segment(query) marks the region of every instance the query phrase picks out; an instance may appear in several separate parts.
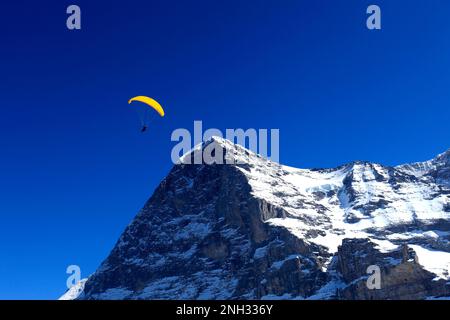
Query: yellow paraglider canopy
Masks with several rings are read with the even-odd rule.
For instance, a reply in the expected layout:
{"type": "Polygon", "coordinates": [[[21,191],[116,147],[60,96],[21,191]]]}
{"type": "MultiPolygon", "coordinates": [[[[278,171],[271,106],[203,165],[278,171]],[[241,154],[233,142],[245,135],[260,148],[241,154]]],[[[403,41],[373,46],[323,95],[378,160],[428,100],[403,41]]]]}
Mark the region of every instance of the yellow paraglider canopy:
{"type": "Polygon", "coordinates": [[[134,101],[138,101],[148,105],[158,112],[161,117],[164,117],[165,113],[164,110],[160,104],[155,100],[149,97],[145,96],[137,96],[132,98],[127,102],[130,104],[134,101]]]}

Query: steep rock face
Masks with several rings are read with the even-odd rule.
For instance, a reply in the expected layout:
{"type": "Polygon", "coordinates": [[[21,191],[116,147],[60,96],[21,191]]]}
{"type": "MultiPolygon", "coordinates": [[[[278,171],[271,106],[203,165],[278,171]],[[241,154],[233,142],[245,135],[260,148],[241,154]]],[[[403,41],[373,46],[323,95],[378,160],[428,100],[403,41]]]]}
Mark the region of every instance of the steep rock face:
{"type": "Polygon", "coordinates": [[[214,138],[184,157],[182,162],[174,167],[136,217],[124,232],[108,257],[86,283],[82,299],[258,299],[262,298],[307,299],[420,299],[449,296],[450,262],[450,190],[446,182],[448,170],[448,152],[428,162],[395,167],[388,167],[367,162],[356,162],[333,169],[307,170],[291,168],[271,162],[241,147],[219,138],[214,138]],[[186,159],[193,159],[207,148],[211,148],[227,159],[235,160],[236,164],[184,164],[186,159]],[[366,285],[369,265],[377,265],[381,269],[382,289],[370,291],[366,285]]]}
{"type": "Polygon", "coordinates": [[[344,299],[356,299],[360,300],[375,299],[379,300],[390,299],[425,299],[430,296],[445,296],[450,295],[450,285],[447,285],[447,281],[441,279],[434,281],[435,275],[423,269],[417,255],[414,250],[405,245],[402,246],[397,250],[387,253],[383,253],[375,249],[375,244],[366,239],[345,239],[339,248],[337,256],[339,262],[338,269],[344,279],[349,285],[338,291],[338,297],[344,299]],[[380,271],[380,289],[373,289],[367,285],[369,278],[373,273],[367,271],[370,266],[377,266],[380,271]]]}
{"type": "Polygon", "coordinates": [[[295,295],[307,295],[318,289],[326,277],[321,270],[321,260],[312,251],[320,252],[320,247],[308,245],[282,228],[270,226],[264,222],[272,218],[282,218],[287,214],[281,209],[250,195],[251,189],[244,175],[233,165],[187,165],[181,164],[174,167],[136,218],[127,228],[110,255],[85,286],[85,298],[92,299],[124,298],[129,299],[153,299],[170,298],[203,299],[258,298],[267,292],[283,294],[287,291],[295,295]]]}
{"type": "Polygon", "coordinates": [[[431,160],[425,162],[421,162],[399,166],[398,169],[402,171],[417,177],[422,177],[427,178],[432,181],[439,185],[450,186],[450,150],[446,151],[446,152],[439,155],[435,158],[431,160]]]}

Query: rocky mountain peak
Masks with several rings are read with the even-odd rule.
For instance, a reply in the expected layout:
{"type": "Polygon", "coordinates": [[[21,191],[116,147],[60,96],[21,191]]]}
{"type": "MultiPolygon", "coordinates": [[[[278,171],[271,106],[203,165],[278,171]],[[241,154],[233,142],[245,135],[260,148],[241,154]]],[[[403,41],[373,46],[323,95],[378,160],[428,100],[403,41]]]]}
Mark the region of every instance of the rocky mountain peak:
{"type": "Polygon", "coordinates": [[[449,166],[450,166],[450,149],[447,150],[447,151],[439,155],[435,158],[435,161],[444,165],[449,166]]]}
{"type": "Polygon", "coordinates": [[[213,136],[205,141],[195,146],[195,147],[180,158],[180,163],[185,164],[242,164],[249,164],[261,161],[270,161],[263,158],[259,155],[237,144],[235,144],[229,140],[217,136],[213,136]]]}
{"type": "Polygon", "coordinates": [[[442,181],[446,173],[432,164],[401,166],[394,168],[368,162],[357,162],[332,169],[312,170],[292,168],[271,162],[242,147],[220,137],[212,137],[183,156],[180,163],[174,166],[136,217],[123,233],[108,257],[85,284],[83,299],[258,299],[262,298],[343,299],[393,299],[426,298],[449,296],[450,264],[450,190],[442,181]],[[365,271],[370,264],[380,266],[387,290],[370,292],[365,285],[365,271]],[[231,166],[202,160],[199,164],[186,164],[206,152],[216,159],[233,159],[231,166]]]}

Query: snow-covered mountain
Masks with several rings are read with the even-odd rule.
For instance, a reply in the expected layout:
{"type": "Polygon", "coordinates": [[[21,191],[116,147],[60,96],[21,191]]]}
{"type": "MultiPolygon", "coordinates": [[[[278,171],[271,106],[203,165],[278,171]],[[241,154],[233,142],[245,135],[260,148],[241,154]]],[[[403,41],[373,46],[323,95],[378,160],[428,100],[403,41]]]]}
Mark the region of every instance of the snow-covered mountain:
{"type": "Polygon", "coordinates": [[[85,284],[87,280],[88,279],[83,279],[81,280],[73,286],[67,290],[68,291],[57,300],[73,300],[77,299],[82,298],[85,284]]]}
{"type": "Polygon", "coordinates": [[[220,150],[225,158],[237,160],[235,165],[207,164],[193,165],[180,163],[174,167],[121,236],[111,253],[85,284],[83,299],[330,299],[432,299],[450,296],[450,150],[429,161],[393,167],[367,162],[355,162],[332,169],[297,169],[274,163],[224,139],[213,138],[181,159],[190,159],[206,148],[220,150]],[[367,266],[376,265],[381,269],[381,289],[367,289],[367,266]]]}

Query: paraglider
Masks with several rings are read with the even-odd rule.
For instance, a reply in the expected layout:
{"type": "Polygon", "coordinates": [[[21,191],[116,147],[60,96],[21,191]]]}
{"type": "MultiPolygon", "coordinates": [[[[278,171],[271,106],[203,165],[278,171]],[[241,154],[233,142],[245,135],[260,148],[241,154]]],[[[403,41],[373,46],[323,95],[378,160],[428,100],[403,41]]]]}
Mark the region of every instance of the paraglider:
{"type": "Polygon", "coordinates": [[[142,133],[148,130],[148,124],[149,112],[152,108],[153,109],[162,117],[164,117],[165,113],[165,112],[161,105],[155,100],[149,97],[145,96],[137,96],[132,98],[128,101],[128,105],[135,101],[140,102],[143,104],[136,109],[141,119],[141,124],[142,126],[141,131],[142,133]]]}

